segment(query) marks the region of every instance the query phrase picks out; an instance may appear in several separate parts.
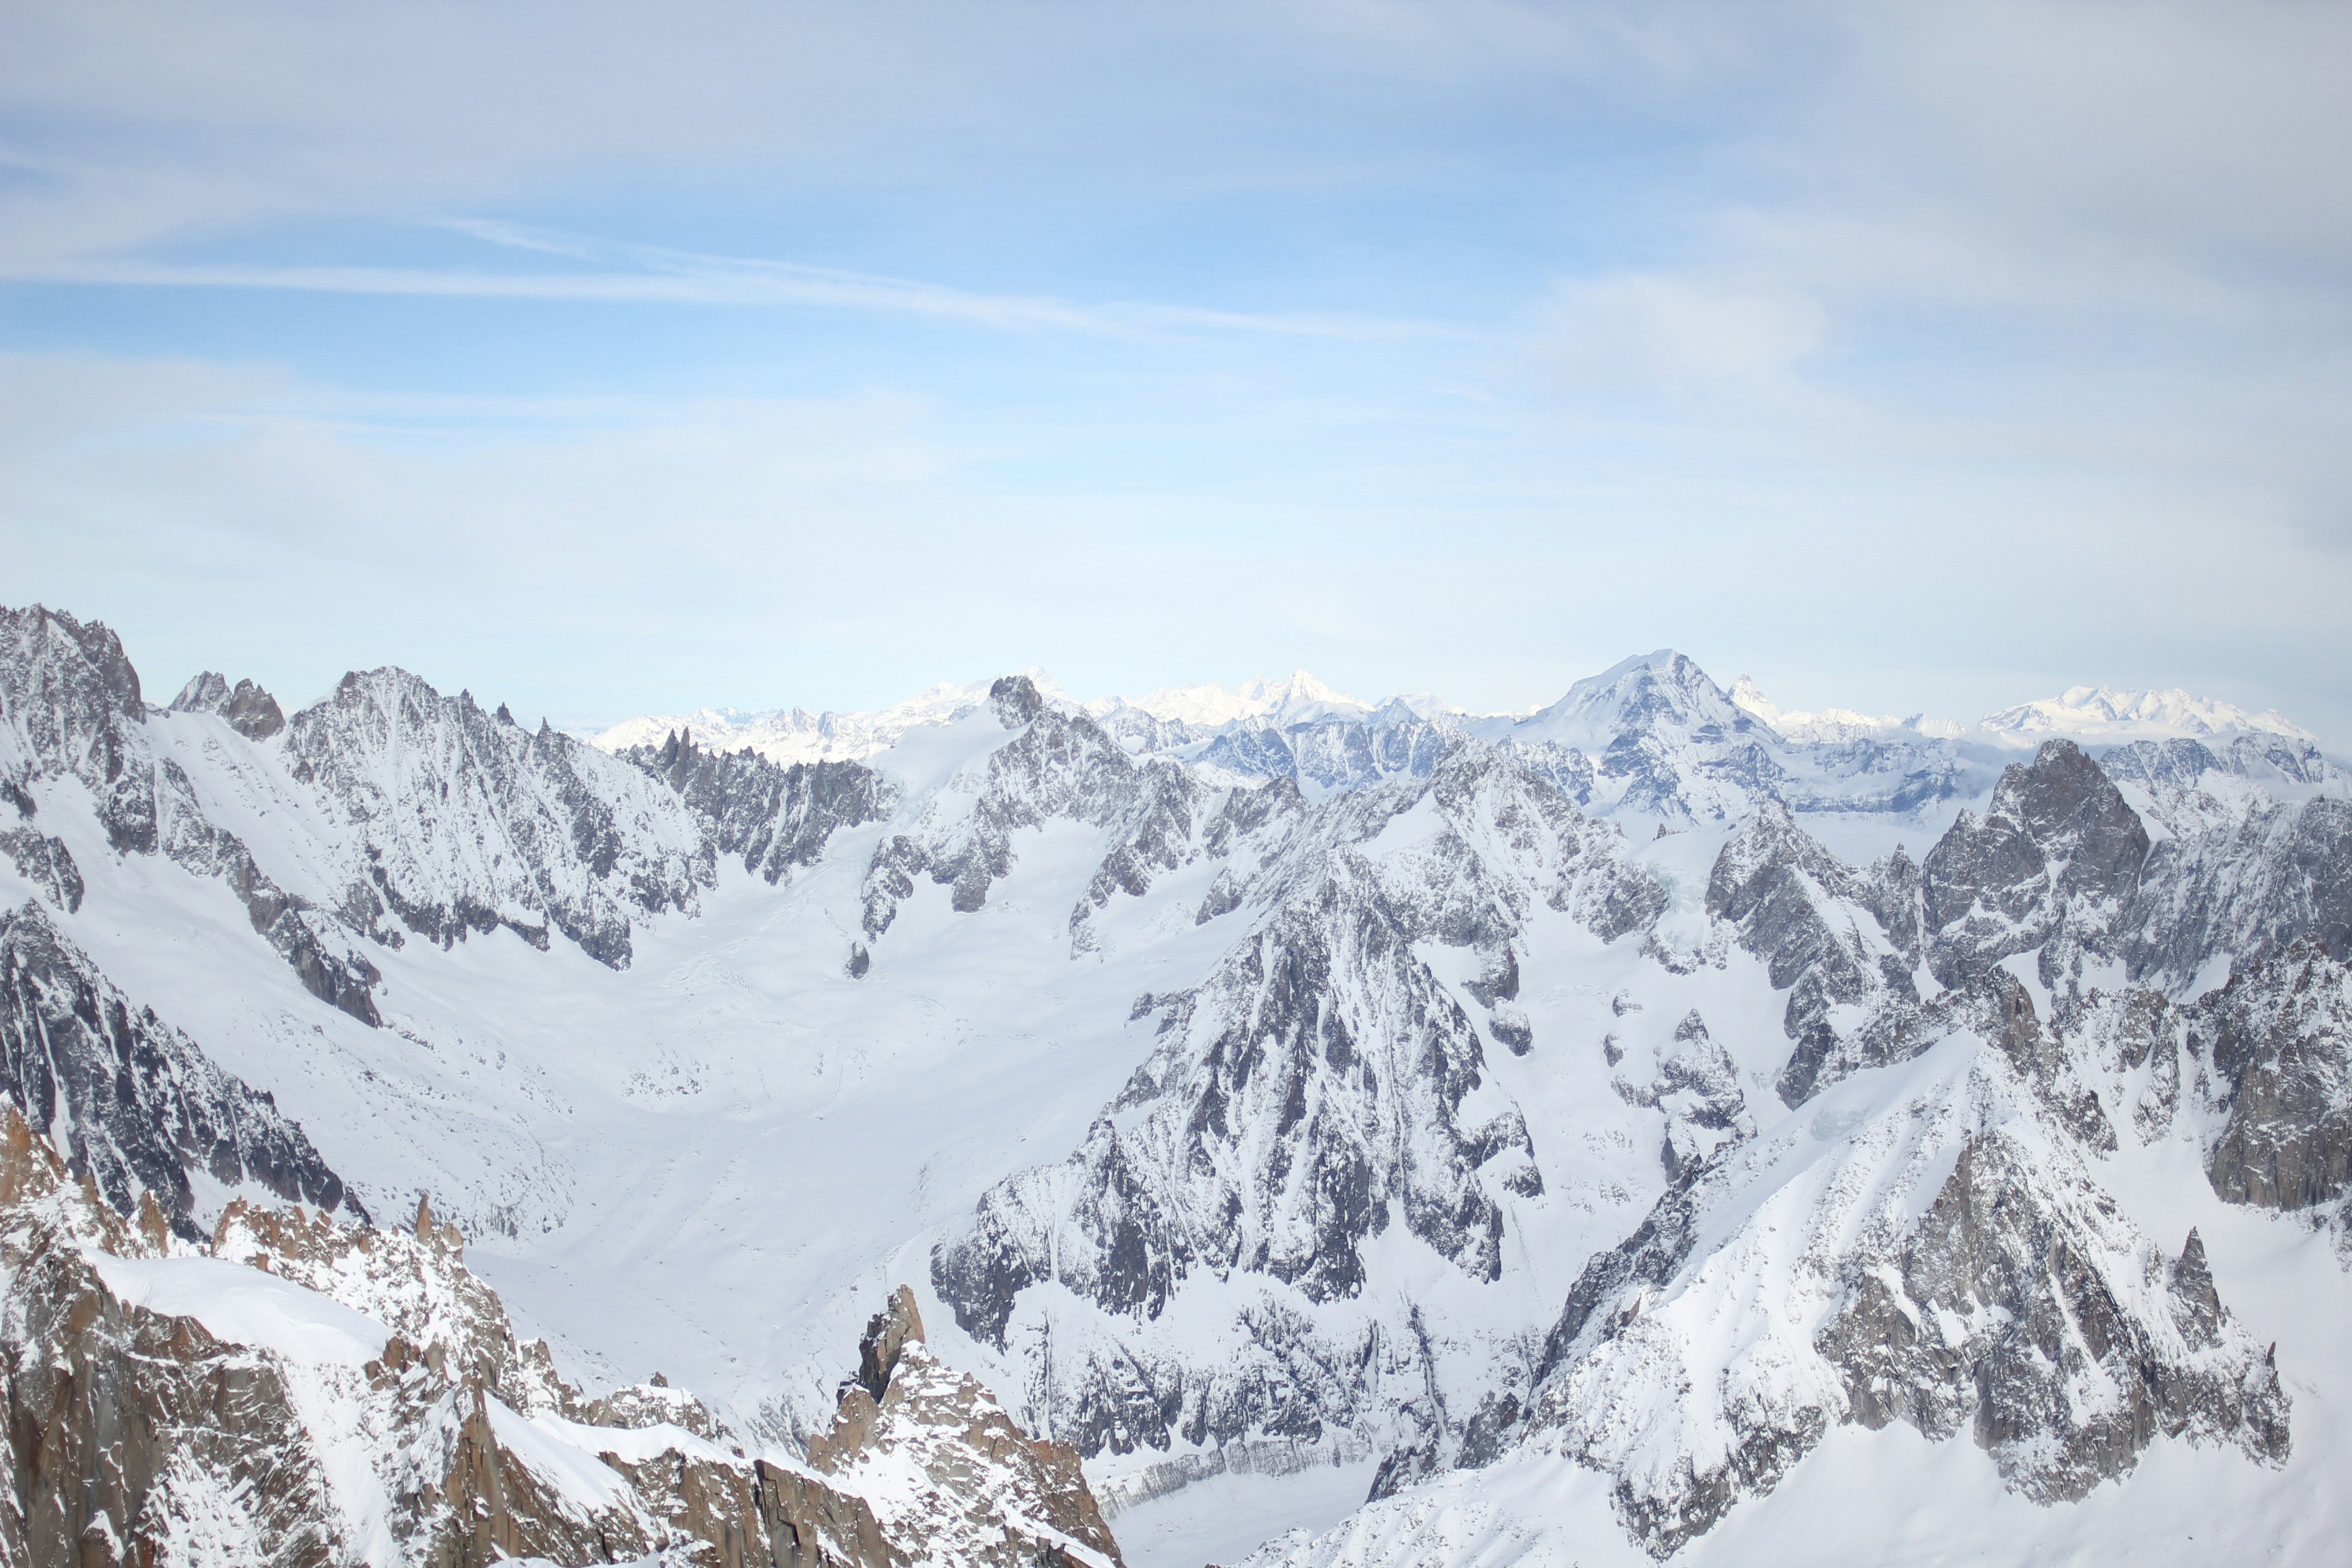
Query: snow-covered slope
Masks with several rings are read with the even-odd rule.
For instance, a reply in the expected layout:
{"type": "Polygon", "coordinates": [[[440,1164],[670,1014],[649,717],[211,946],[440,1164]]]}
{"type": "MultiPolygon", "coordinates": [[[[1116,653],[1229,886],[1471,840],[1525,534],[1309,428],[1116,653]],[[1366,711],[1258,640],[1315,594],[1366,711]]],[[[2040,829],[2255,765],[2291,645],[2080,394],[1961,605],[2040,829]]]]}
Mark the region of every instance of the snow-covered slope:
{"type": "MultiPolygon", "coordinates": [[[[421,1194],[476,1237],[471,1262],[572,1378],[616,1390],[677,1373],[747,1436],[805,1457],[837,1436],[837,1354],[884,1290],[908,1280],[935,1354],[1000,1391],[1003,1417],[1071,1446],[1137,1563],[1164,1549],[1236,1558],[1286,1523],[1331,1524],[1347,1490],[1380,1498],[1333,1533],[1288,1540],[1266,1561],[1409,1563],[1724,1553],[1802,1499],[1868,1510],[1874,1477],[1976,1499],[1995,1560],[2031,1561],[2057,1526],[2187,1473],[2322,1518],[2352,1355],[2295,1314],[2352,1306],[2341,1258],[2350,1132],[2341,963],[2352,942],[2352,787],[2309,741],[2273,732],[2082,747],[1885,731],[1791,739],[1672,652],[1625,662],[1531,716],[1475,719],[1432,703],[1345,704],[1295,679],[1253,714],[1076,704],[1018,675],[962,689],[855,756],[763,752],[690,724],[600,750],[379,670],[289,714],[259,689],[208,676],[155,710],[103,627],[12,611],[0,648],[0,883],[153,1038],[200,1102],[169,1112],[152,1087],[103,1101],[157,1128],[122,1192],[211,1227],[233,1195],[283,1204],[258,1155],[215,1179],[202,1134],[260,1095],[366,1213],[408,1213],[421,1194]]],[[[42,1081],[21,1049],[0,1092],[26,1107],[42,1081]]],[[[990,1419],[948,1379],[937,1407],[990,1419]]]]}

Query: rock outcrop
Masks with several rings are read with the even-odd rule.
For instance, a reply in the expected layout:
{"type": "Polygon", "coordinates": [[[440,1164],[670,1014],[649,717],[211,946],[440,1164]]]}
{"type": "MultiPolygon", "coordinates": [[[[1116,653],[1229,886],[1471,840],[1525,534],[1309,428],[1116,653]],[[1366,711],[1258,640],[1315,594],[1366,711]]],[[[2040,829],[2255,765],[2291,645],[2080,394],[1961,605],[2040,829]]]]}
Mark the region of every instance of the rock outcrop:
{"type": "Polygon", "coordinates": [[[897,801],[897,787],[871,769],[855,762],[823,761],[780,766],[747,748],[728,754],[698,748],[690,731],[672,731],[662,746],[635,748],[623,755],[677,792],[701,822],[717,855],[740,858],[745,869],[776,884],[795,868],[815,865],[836,831],[882,819],[897,801]]]}
{"type": "Polygon", "coordinates": [[[187,1036],[124,996],[89,958],[64,938],[39,904],[0,912],[0,1095],[65,1143],[72,1165],[119,1215],[131,1215],[143,1196],[152,1198],[174,1232],[196,1236],[192,1177],[200,1175],[233,1190],[251,1184],[280,1199],[365,1218],[364,1211],[302,1132],[270,1100],[212,1062],[187,1036]]]}
{"type": "Polygon", "coordinates": [[[169,706],[173,711],[209,713],[222,718],[234,731],[255,742],[268,740],[285,728],[285,716],[273,696],[250,679],[239,679],[232,689],[224,675],[205,670],[191,679],[169,706]]]}
{"type": "Polygon", "coordinates": [[[1966,1435],[1988,1450],[2009,1485],[2040,1500],[2069,1500],[2128,1469],[2158,1435],[2231,1445],[2271,1465],[2289,1452],[2289,1403],[2270,1354],[2234,1324],[2216,1295],[2195,1237],[2171,1259],[2138,1234],[2102,1191],[2008,1032],[1987,1037],[1990,1018],[1961,1012],[1904,1073],[1824,1095],[1811,1124],[1744,1145],[1678,1183],[1627,1243],[1589,1263],[1550,1341],[1526,1437],[1610,1473],[1627,1530],[1662,1559],[1711,1527],[1739,1498],[1769,1489],[1835,1424],[1907,1422],[1933,1438],[1966,1435]],[[1661,1368],[1682,1369],[1671,1398],[1657,1385],[1661,1368]]]}
{"type": "Polygon", "coordinates": [[[863,1346],[863,1370],[882,1384],[878,1397],[852,1379],[835,1433],[814,1446],[811,1464],[751,1456],[691,1397],[655,1384],[589,1400],[557,1375],[542,1344],[518,1342],[496,1297],[463,1267],[461,1238],[423,1205],[408,1232],[340,1226],[310,1210],[232,1205],[208,1247],[174,1237],[152,1199],[126,1224],[11,1106],[0,1114],[0,1405],[11,1440],[0,1521],[0,1561],[38,1568],[192,1563],[478,1568],[515,1557],[576,1565],[651,1559],[709,1568],[1118,1567],[1120,1558],[1069,1448],[1028,1438],[982,1388],[929,1354],[910,1293],[900,1290],[863,1346]]]}
{"type": "Polygon", "coordinates": [[[1027,1436],[976,1380],[944,1366],[929,1350],[913,1292],[902,1285],[871,1322],[861,1346],[859,1374],[845,1384],[833,1428],[809,1445],[809,1466],[836,1487],[868,1500],[878,1534],[903,1561],[1008,1568],[1053,1563],[1057,1568],[1118,1568],[1121,1556],[1081,1472],[1077,1454],[1065,1444],[1027,1436]],[[896,1479],[909,1470],[929,1479],[929,1489],[911,1492],[896,1479]]]}

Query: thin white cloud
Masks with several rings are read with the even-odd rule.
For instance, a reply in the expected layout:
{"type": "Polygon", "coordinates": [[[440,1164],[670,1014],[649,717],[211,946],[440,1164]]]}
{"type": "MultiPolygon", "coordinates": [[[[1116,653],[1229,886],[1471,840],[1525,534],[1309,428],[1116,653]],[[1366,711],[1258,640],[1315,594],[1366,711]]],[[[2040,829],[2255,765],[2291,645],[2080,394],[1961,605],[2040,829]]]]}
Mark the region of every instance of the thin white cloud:
{"type": "Polygon", "coordinates": [[[469,268],[187,262],[115,257],[0,261],[0,278],[12,281],[131,287],[261,289],[355,294],[553,300],[816,308],[915,316],[1004,330],[1055,330],[1124,337],[1214,331],[1345,339],[1451,334],[1460,330],[1434,323],[1340,314],[1256,313],[1144,302],[1077,303],[1047,296],[981,293],[923,281],[769,259],[614,244],[493,220],[460,219],[441,226],[505,247],[621,266],[625,269],[512,273],[469,268]]]}

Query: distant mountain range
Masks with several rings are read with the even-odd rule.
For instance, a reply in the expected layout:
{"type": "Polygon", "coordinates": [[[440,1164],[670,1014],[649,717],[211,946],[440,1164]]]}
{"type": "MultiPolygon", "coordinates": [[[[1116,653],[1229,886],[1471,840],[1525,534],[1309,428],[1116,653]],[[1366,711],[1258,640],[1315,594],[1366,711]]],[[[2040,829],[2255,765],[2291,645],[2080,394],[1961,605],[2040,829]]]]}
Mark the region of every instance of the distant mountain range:
{"type": "Polygon", "coordinates": [[[1506,1564],[2336,1562],[2352,1518],[2352,772],[2285,721],[2173,694],[2075,690],[1968,728],[1781,710],[1667,650],[1625,660],[1532,713],[1475,716],[1423,697],[1360,703],[1306,678],[1080,704],[1034,671],[930,692],[876,714],[664,715],[584,742],[387,667],[299,705],[210,671],[155,704],[110,629],[41,607],[0,612],[0,1389],[17,1436],[0,1561],[946,1563],[1351,1568],[1506,1564]]]}
{"type": "MultiPolygon", "coordinates": [[[[1743,674],[1727,691],[1730,701],[1786,740],[1801,742],[1838,742],[1907,733],[1954,741],[1975,735],[2031,741],[2056,734],[2105,741],[2192,739],[2260,733],[2314,742],[2316,737],[2273,710],[2259,713],[2179,690],[2137,691],[2086,687],[1999,710],[1971,727],[1943,719],[1866,715],[1846,708],[1811,712],[1781,710],[1743,674]]],[[[1338,691],[1302,669],[1279,681],[1258,677],[1234,689],[1213,682],[1157,690],[1134,700],[1112,697],[1079,703],[1041,669],[1023,671],[1049,700],[1117,726],[1125,713],[1158,721],[1156,731],[1126,721],[1131,731],[1185,737],[1174,744],[1196,743],[1235,728],[1271,728],[1325,722],[1375,723],[1399,714],[1487,733],[1529,714],[1478,715],[1429,695],[1406,695],[1370,703],[1338,691]]],[[[984,700],[989,681],[943,685],[877,712],[810,712],[802,709],[750,711],[717,709],[631,718],[589,736],[608,752],[657,743],[671,731],[690,730],[708,745],[747,746],[772,761],[855,760],[884,749],[911,727],[952,721],[984,700]]],[[[1620,664],[1576,689],[1609,690],[1633,668],[1688,664],[1670,649],[1620,664]]]]}

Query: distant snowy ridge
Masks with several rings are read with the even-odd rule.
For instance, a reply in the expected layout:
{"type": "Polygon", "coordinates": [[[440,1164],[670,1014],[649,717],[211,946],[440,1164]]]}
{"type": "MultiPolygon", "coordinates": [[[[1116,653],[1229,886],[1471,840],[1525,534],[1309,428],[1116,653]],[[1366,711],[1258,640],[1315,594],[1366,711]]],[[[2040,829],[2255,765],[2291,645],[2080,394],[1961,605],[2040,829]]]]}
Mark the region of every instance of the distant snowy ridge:
{"type": "MultiPolygon", "coordinates": [[[[2308,742],[2317,737],[2274,709],[2258,712],[2180,689],[2139,691],[2084,686],[1991,712],[1974,726],[1924,714],[1874,715],[1843,706],[1808,710],[1782,708],[1745,674],[1724,694],[1681,654],[1666,649],[1628,660],[1575,685],[1559,702],[1527,711],[1481,714],[1427,693],[1399,694],[1374,704],[1340,691],[1302,668],[1280,679],[1256,677],[1234,689],[1213,682],[1161,689],[1133,699],[1113,695],[1079,703],[1038,667],[1023,672],[1056,708],[1087,713],[1136,751],[1174,750],[1234,731],[1420,721],[1443,728],[1471,728],[1491,739],[1550,740],[1586,750],[1605,746],[1620,731],[1619,689],[1635,669],[1654,668],[1686,692],[1682,706],[1694,724],[1735,728],[1743,713],[1781,740],[1798,745],[1843,745],[1872,739],[1990,740],[1995,744],[2023,745],[2061,735],[2098,742],[2273,734],[2308,742]]],[[[705,747],[727,752],[746,747],[775,763],[864,760],[887,749],[913,729],[955,722],[986,702],[990,681],[940,684],[883,710],[814,712],[800,708],[752,711],[723,707],[631,718],[586,737],[610,753],[661,744],[672,731],[690,731],[705,747]]]]}
{"type": "Polygon", "coordinates": [[[1744,674],[1733,684],[1731,700],[1789,741],[1841,742],[1906,731],[1939,739],[1957,739],[1966,731],[1957,721],[1916,714],[1907,719],[1890,716],[1871,716],[1852,709],[1832,707],[1816,712],[1785,710],[1768,699],[1751,678],[1744,674]]]}
{"type": "Polygon", "coordinates": [[[2317,738],[2273,709],[2256,714],[2227,702],[2196,697],[2182,689],[2138,691],[2076,685],[2056,698],[2038,700],[1988,715],[1981,722],[1984,729],[2041,738],[2054,734],[2119,740],[2194,738],[2244,732],[2269,732],[2309,742],[2317,738]]]}
{"type": "MultiPolygon", "coordinates": [[[[951,723],[970,714],[987,701],[991,680],[960,683],[941,682],[909,699],[877,710],[810,712],[800,708],[749,711],[730,707],[631,718],[586,738],[601,750],[617,754],[639,746],[660,747],[671,733],[688,732],[707,750],[730,752],[745,748],[781,765],[805,762],[861,760],[886,750],[913,729],[951,723]]],[[[1066,693],[1040,668],[1024,672],[1050,701],[1072,706],[1066,693]]]]}
{"type": "Polygon", "coordinates": [[[1210,729],[1247,720],[1263,720],[1281,725],[1332,717],[1368,718],[1375,706],[1338,691],[1302,668],[1279,682],[1256,677],[1234,690],[1213,682],[1153,691],[1131,701],[1113,696],[1087,706],[1096,717],[1122,706],[1137,708],[1155,718],[1210,729]]]}

